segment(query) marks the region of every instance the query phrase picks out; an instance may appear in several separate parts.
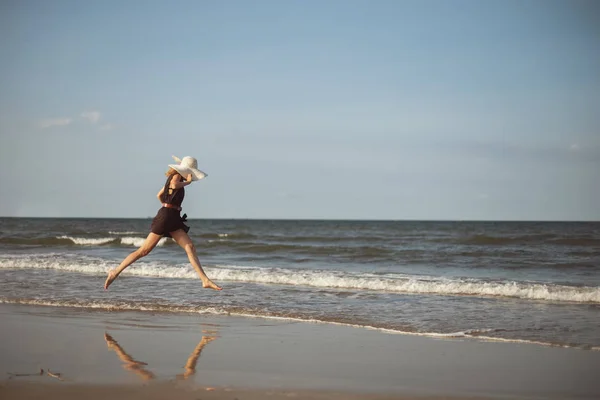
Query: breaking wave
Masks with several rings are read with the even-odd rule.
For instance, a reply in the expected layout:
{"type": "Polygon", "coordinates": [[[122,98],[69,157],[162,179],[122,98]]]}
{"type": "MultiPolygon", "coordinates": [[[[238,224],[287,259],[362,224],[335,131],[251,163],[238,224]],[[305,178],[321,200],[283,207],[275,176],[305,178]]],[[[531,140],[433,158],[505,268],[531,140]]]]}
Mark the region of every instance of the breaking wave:
{"type": "MultiPolygon", "coordinates": [[[[384,274],[313,270],[301,270],[278,268],[246,267],[226,265],[207,267],[208,273],[214,280],[324,288],[364,290],[413,294],[453,295],[466,296],[484,296],[558,302],[600,303],[600,287],[588,286],[574,286],[543,283],[500,280],[485,280],[470,278],[450,278],[415,276],[394,273],[384,274]]],[[[27,256],[10,255],[6,257],[0,256],[0,269],[45,269],[90,274],[105,274],[114,264],[101,259],[86,257],[27,256]]],[[[190,279],[198,279],[195,271],[187,264],[164,264],[153,262],[136,262],[136,268],[129,269],[125,273],[132,276],[190,279]]]]}
{"type": "MultiPolygon", "coordinates": [[[[66,246],[70,245],[87,246],[124,245],[127,246],[134,246],[138,247],[142,245],[145,239],[144,237],[135,237],[131,236],[117,237],[103,237],[99,238],[79,237],[63,235],[62,236],[39,238],[4,238],[0,239],[0,243],[12,244],[35,245],[47,246],[48,245],[61,245],[66,246]]],[[[163,238],[159,241],[158,246],[166,244],[167,238],[163,238]]]]}
{"type": "MultiPolygon", "coordinates": [[[[110,238],[86,238],[66,236],[60,236],[59,239],[64,239],[69,240],[73,243],[79,245],[101,245],[110,243],[114,243],[139,247],[143,244],[145,238],[141,237],[132,237],[110,238]]],[[[161,246],[165,244],[167,238],[163,238],[158,242],[157,246],[161,246]]]]}

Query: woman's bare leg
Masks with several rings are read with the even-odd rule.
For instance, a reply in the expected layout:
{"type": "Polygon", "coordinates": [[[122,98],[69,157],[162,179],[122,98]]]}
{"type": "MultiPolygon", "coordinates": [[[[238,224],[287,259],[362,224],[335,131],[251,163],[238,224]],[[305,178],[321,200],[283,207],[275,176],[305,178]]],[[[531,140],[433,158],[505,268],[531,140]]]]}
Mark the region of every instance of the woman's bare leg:
{"type": "Polygon", "coordinates": [[[223,290],[221,288],[209,279],[202,268],[199,260],[197,256],[196,249],[187,233],[184,230],[180,229],[170,233],[171,237],[186,251],[189,260],[192,265],[198,274],[203,283],[203,288],[210,288],[216,290],[223,290]]]}
{"type": "Polygon", "coordinates": [[[155,378],[153,373],[145,369],[146,363],[142,362],[136,360],[125,351],[112,336],[105,332],[105,340],[108,348],[114,350],[123,363],[123,368],[126,370],[131,371],[135,373],[140,376],[144,380],[151,380],[155,378]]]}
{"type": "Polygon", "coordinates": [[[195,374],[196,370],[196,365],[199,358],[204,347],[210,342],[218,338],[214,336],[203,336],[201,340],[193,351],[188,358],[186,364],[184,368],[186,372],[177,376],[177,378],[182,379],[187,379],[195,374]]]}
{"type": "Polygon", "coordinates": [[[151,232],[147,237],[141,247],[136,250],[128,255],[122,262],[117,269],[110,270],[104,285],[104,289],[108,289],[111,284],[120,274],[123,270],[136,261],[141,258],[149,254],[154,248],[158,243],[162,236],[151,232]]]}

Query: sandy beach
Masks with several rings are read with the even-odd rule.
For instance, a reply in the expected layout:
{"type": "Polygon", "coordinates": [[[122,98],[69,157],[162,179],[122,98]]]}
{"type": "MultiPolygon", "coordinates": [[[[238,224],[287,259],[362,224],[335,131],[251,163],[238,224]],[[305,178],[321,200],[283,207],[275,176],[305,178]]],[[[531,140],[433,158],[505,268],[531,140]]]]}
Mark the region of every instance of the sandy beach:
{"type": "Polygon", "coordinates": [[[463,398],[561,398],[593,399],[600,395],[600,383],[594,377],[600,366],[600,352],[525,344],[477,341],[473,339],[439,339],[333,325],[258,318],[167,313],[132,312],[12,305],[1,305],[0,310],[2,325],[0,332],[0,372],[2,379],[1,398],[89,398],[155,398],[210,399],[306,398],[317,399],[463,398]]]}

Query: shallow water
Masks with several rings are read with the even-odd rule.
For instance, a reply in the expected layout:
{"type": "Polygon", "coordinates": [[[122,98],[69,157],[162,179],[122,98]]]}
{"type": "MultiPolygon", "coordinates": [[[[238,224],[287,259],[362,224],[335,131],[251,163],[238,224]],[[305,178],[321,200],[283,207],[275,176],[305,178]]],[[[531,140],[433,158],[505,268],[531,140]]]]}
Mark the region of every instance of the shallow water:
{"type": "Polygon", "coordinates": [[[170,239],[163,240],[151,254],[127,269],[107,292],[102,289],[106,273],[143,242],[150,225],[150,219],[44,219],[2,218],[0,222],[0,302],[114,309],[153,310],[193,313],[222,313],[331,322],[417,334],[476,337],[598,349],[600,342],[600,223],[555,222],[311,221],[257,220],[190,220],[191,235],[207,274],[225,288],[222,292],[204,291],[184,252],[170,239]]]}

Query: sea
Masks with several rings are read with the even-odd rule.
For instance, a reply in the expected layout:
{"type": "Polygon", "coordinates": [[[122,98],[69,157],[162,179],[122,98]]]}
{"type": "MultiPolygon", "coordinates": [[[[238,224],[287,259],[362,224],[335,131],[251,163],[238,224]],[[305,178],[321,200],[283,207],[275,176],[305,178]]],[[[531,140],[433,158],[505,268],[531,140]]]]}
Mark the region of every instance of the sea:
{"type": "Polygon", "coordinates": [[[0,218],[0,303],[112,311],[134,310],[156,314],[169,313],[232,315],[255,318],[282,319],[304,323],[341,324],[363,329],[376,329],[388,334],[422,335],[449,339],[521,342],[550,346],[572,347],[588,351],[600,350],[600,222],[487,222],[453,221],[238,220],[218,219],[188,220],[191,236],[206,274],[224,289],[219,292],[203,288],[184,251],[171,238],[163,238],[153,252],[131,265],[105,292],[103,285],[107,272],[144,242],[152,219],[104,219],[0,218]]]}

